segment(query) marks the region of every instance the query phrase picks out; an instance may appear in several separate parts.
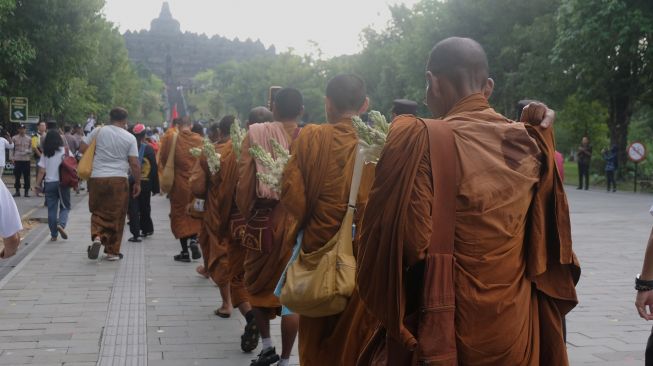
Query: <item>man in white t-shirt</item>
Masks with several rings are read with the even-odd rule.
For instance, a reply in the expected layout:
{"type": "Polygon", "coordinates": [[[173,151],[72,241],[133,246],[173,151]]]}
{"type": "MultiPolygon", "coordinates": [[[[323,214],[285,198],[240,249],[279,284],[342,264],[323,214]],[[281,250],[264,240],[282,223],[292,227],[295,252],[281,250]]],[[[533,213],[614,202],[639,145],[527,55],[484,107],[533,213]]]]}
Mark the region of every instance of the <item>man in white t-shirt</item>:
{"type": "MultiPolygon", "coordinates": [[[[96,146],[91,177],[88,183],[89,195],[89,207],[91,214],[91,235],[93,243],[88,248],[88,259],[97,259],[100,248],[103,244],[107,260],[114,261],[122,258],[120,250],[128,206],[129,192],[128,176],[130,171],[140,172],[137,143],[135,137],[126,130],[128,112],[122,108],[114,108],[110,113],[110,124],[104,127],[95,129],[81,141],[80,151],[85,152],[94,139],[96,146]]],[[[131,195],[136,198],[140,193],[140,174],[134,174],[135,182],[131,195]]]]}
{"type": "Polygon", "coordinates": [[[7,133],[6,133],[4,137],[0,136],[0,178],[2,177],[3,173],[6,163],[7,159],[6,158],[6,151],[9,149],[13,149],[15,145],[11,142],[12,140],[11,136],[7,133]]]}
{"type": "Polygon", "coordinates": [[[0,180],[0,238],[2,238],[4,243],[4,247],[0,252],[0,259],[8,258],[12,256],[16,253],[20,241],[20,237],[19,233],[22,229],[21,219],[18,210],[10,192],[9,191],[2,180],[0,180]]]}

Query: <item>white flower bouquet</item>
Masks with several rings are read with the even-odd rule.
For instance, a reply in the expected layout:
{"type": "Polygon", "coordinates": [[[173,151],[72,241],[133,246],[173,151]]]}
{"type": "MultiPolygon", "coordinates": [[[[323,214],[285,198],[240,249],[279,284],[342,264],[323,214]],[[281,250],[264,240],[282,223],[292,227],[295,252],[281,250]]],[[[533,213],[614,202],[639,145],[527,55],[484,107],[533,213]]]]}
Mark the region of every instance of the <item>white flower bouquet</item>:
{"type": "Polygon", "coordinates": [[[204,138],[203,143],[201,147],[195,147],[190,149],[190,152],[194,157],[199,158],[203,153],[207,158],[207,163],[211,174],[214,175],[219,172],[220,168],[220,160],[221,156],[215,149],[214,145],[208,138],[204,138]]]}
{"type": "Polygon", "coordinates": [[[241,151],[242,147],[242,143],[244,139],[246,134],[246,130],[241,127],[239,120],[235,120],[231,127],[230,131],[230,135],[232,140],[233,149],[236,155],[236,160],[240,160],[241,151]]]}
{"type": "Polygon", "coordinates": [[[291,156],[287,150],[274,139],[269,139],[273,149],[273,154],[269,153],[259,145],[253,145],[249,150],[250,154],[268,170],[267,172],[257,172],[257,178],[263,183],[269,186],[276,193],[281,193],[281,182],[284,169],[291,156]]]}
{"type": "Polygon", "coordinates": [[[374,163],[378,161],[381,152],[386,141],[390,126],[384,115],[377,111],[371,111],[369,114],[369,119],[373,122],[371,126],[364,122],[357,116],[352,118],[353,125],[358,135],[360,144],[362,145],[362,151],[365,155],[365,161],[374,163]]]}

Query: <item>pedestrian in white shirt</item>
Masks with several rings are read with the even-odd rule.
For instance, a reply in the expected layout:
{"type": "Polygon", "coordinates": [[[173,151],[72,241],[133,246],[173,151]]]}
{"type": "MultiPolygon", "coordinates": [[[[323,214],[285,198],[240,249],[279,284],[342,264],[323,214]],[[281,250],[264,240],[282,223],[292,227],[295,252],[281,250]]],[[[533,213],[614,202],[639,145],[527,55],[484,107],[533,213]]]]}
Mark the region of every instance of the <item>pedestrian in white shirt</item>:
{"type": "Polygon", "coordinates": [[[0,178],[3,174],[4,168],[5,168],[7,159],[6,158],[6,151],[9,149],[13,149],[15,145],[11,142],[12,140],[11,136],[7,133],[6,133],[4,137],[0,137],[0,178]]]}
{"type": "MultiPolygon", "coordinates": [[[[51,241],[56,241],[59,234],[64,239],[69,239],[65,229],[68,219],[69,212],[71,208],[70,197],[70,187],[61,186],[60,181],[60,167],[66,152],[63,139],[60,133],[55,130],[49,130],[44,140],[43,147],[43,154],[38,163],[40,169],[36,179],[38,191],[43,184],[42,190],[45,194],[46,205],[48,209],[48,224],[51,235],[51,241]]],[[[73,155],[68,152],[71,157],[73,155]]]]}
{"type": "MultiPolygon", "coordinates": [[[[89,191],[89,208],[91,212],[91,237],[93,241],[87,251],[88,259],[97,259],[102,245],[108,261],[114,261],[122,258],[120,251],[128,205],[129,193],[128,175],[130,170],[134,172],[140,172],[139,155],[136,138],[126,130],[128,113],[124,108],[114,108],[110,113],[111,124],[94,130],[83,139],[80,149],[83,153],[95,139],[96,145],[91,177],[88,183],[89,191]]],[[[140,174],[134,174],[134,183],[131,193],[132,197],[137,197],[140,193],[140,174]]]]}
{"type": "Polygon", "coordinates": [[[11,194],[1,179],[0,180],[0,238],[3,238],[4,247],[0,252],[0,259],[8,258],[14,255],[17,251],[20,240],[20,235],[19,233],[22,229],[21,218],[14,200],[11,194]]]}

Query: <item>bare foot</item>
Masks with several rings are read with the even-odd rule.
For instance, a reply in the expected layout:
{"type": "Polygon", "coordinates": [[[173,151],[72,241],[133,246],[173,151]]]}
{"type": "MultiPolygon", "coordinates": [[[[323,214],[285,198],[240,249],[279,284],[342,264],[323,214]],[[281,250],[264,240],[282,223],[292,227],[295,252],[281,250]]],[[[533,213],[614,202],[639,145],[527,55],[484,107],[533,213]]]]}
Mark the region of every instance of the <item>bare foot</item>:
{"type": "Polygon", "coordinates": [[[203,265],[198,265],[200,266],[196,267],[196,271],[199,275],[203,276],[203,277],[208,279],[209,278],[209,274],[208,273],[205,269],[203,265]]]}

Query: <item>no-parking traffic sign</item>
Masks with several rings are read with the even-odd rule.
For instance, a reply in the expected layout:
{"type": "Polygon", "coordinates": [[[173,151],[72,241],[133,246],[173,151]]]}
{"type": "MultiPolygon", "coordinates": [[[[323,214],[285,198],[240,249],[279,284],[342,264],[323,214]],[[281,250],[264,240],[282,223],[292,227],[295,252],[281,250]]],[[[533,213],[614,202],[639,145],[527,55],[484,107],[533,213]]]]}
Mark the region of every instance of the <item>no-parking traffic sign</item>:
{"type": "Polygon", "coordinates": [[[638,163],[644,160],[645,160],[647,152],[646,147],[640,142],[632,142],[627,149],[628,156],[630,160],[636,163],[638,163]]]}

